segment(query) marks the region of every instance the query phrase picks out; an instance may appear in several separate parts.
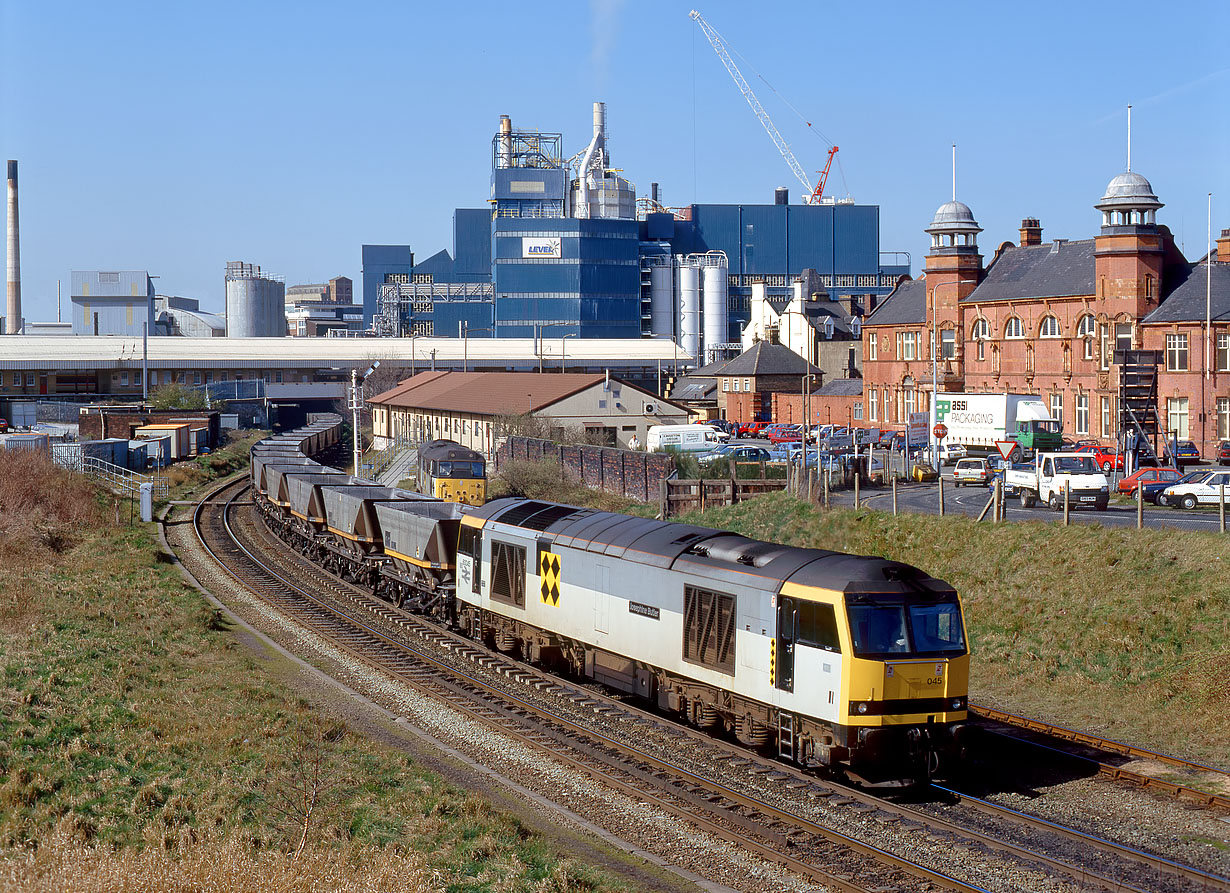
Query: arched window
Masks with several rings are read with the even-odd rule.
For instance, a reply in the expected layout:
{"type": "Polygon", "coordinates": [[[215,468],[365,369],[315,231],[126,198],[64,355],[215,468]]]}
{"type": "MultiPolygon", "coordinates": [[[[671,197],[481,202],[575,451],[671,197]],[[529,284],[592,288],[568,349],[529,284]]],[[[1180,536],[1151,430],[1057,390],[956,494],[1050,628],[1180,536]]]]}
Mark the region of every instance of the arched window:
{"type": "Polygon", "coordinates": [[[976,341],[983,340],[989,340],[990,336],[990,328],[989,323],[986,319],[980,318],[974,322],[971,332],[971,339],[976,341]]]}
{"type": "Polygon", "coordinates": [[[1042,338],[1056,338],[1060,337],[1060,327],[1059,320],[1054,316],[1048,315],[1041,320],[1039,335],[1042,338]]]}
{"type": "Polygon", "coordinates": [[[1004,337],[1008,339],[1022,339],[1024,336],[1024,328],[1021,319],[1017,317],[1011,317],[1008,321],[1005,327],[1005,333],[1004,337]]]}
{"type": "Polygon", "coordinates": [[[1082,355],[1085,360],[1092,360],[1094,356],[1094,348],[1095,320],[1093,315],[1088,314],[1081,317],[1078,323],[1077,330],[1077,337],[1083,341],[1082,350],[1082,355]]]}

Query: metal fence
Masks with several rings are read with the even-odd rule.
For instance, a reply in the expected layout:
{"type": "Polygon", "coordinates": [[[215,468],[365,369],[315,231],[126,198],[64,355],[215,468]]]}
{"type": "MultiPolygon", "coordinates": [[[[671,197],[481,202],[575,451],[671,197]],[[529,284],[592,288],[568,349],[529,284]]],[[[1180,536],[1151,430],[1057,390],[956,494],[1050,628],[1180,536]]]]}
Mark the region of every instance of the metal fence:
{"type": "Polygon", "coordinates": [[[169,491],[168,481],[160,475],[150,475],[142,474],[91,456],[85,456],[79,443],[51,444],[51,459],[57,466],[86,476],[97,481],[112,491],[135,499],[139,499],[141,484],[152,484],[154,498],[167,498],[169,491]]]}

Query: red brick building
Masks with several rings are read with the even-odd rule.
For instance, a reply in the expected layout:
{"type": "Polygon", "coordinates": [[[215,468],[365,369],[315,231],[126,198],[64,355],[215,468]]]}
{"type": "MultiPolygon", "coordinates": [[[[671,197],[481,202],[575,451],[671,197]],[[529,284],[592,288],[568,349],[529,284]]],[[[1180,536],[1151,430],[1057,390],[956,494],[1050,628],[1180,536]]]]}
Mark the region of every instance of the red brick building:
{"type": "Polygon", "coordinates": [[[1097,207],[1103,218],[1100,233],[1092,239],[1043,243],[1041,223],[1032,217],[1022,221],[1019,246],[1005,241],[984,269],[976,238],[981,229],[967,206],[954,200],[941,206],[927,231],[933,236],[922,279],[903,282],[864,324],[864,399],[868,421],[895,427],[903,425],[910,410],[929,410],[932,391],[1031,393],[1044,398],[1069,435],[1114,440],[1119,433],[1119,368],[1116,350],[1159,350],[1167,358],[1159,368],[1158,408],[1164,432],[1195,441],[1206,457],[1219,439],[1230,437],[1230,269],[1215,256],[1230,260],[1230,233],[1223,234],[1218,254],[1194,266],[1183,257],[1167,227],[1156,224],[1155,212],[1163,206],[1144,177],[1129,170],[1113,178],[1097,207]],[[1204,358],[1205,288],[1211,308],[1210,357],[1204,358]],[[938,383],[932,383],[932,355],[936,358],[938,383]]]}

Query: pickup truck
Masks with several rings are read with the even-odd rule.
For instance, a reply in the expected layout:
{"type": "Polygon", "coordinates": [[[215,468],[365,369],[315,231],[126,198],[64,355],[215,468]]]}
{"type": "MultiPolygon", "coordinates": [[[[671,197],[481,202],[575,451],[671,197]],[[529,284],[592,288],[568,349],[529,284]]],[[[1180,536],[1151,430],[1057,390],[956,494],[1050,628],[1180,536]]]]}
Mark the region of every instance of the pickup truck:
{"type": "Polygon", "coordinates": [[[1015,466],[1006,470],[1004,474],[1005,483],[1017,489],[1021,506],[1028,508],[1041,501],[1054,510],[1062,509],[1064,502],[1064,489],[1069,489],[1070,507],[1092,507],[1103,512],[1107,507],[1109,496],[1109,482],[1097,465],[1095,458],[1088,453],[1072,452],[1043,452],[1036,455],[1031,466],[1015,466]]]}

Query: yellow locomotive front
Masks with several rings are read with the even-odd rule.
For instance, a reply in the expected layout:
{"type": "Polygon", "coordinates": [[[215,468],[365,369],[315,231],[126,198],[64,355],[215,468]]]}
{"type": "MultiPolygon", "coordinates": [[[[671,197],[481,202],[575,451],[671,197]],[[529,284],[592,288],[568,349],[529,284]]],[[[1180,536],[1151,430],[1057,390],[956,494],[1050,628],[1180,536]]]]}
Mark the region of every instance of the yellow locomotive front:
{"type": "Polygon", "coordinates": [[[448,440],[435,440],[422,446],[419,451],[418,484],[420,491],[446,501],[478,506],[486,502],[486,463],[482,454],[448,440]]]}
{"type": "Polygon", "coordinates": [[[969,655],[960,600],[955,591],[918,593],[845,593],[844,603],[852,648],[841,696],[841,724],[847,728],[853,767],[890,765],[901,757],[932,772],[941,758],[957,754],[967,714],[969,655]]]}

